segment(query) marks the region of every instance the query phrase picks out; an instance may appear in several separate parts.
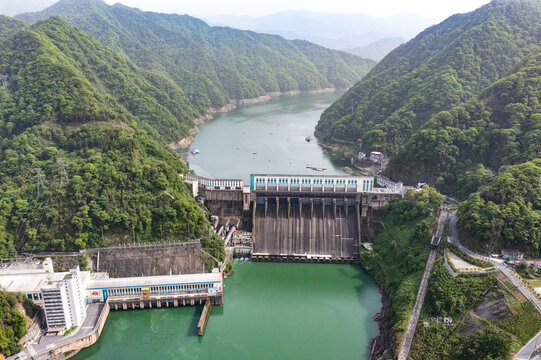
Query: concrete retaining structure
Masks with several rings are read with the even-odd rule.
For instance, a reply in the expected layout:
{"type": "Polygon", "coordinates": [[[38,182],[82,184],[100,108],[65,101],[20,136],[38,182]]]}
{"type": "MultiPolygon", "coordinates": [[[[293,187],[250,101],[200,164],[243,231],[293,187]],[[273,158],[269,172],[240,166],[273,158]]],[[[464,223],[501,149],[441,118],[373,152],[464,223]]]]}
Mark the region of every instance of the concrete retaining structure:
{"type": "Polygon", "coordinates": [[[160,296],[153,296],[149,299],[143,299],[140,297],[110,298],[108,302],[110,309],[117,310],[142,309],[149,308],[147,309],[166,307],[193,306],[201,306],[208,300],[213,305],[223,305],[223,298],[222,293],[213,294],[205,293],[198,293],[194,294],[175,294],[160,296]]]}
{"type": "Polygon", "coordinates": [[[63,346],[52,351],[51,352],[51,358],[54,359],[64,356],[66,358],[73,356],[81,350],[94,344],[98,341],[107,319],[110,311],[108,304],[106,302],[101,312],[97,322],[94,328],[90,334],[69,344],[63,346]]]}

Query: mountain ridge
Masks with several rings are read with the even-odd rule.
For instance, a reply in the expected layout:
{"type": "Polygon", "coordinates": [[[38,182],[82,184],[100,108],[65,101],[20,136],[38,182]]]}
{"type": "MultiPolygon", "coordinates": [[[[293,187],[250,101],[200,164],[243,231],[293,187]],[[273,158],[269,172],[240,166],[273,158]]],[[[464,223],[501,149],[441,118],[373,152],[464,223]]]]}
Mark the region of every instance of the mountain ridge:
{"type": "Polygon", "coordinates": [[[348,140],[363,138],[364,150],[383,150],[391,155],[397,152],[413,132],[419,128],[434,114],[470,99],[481,90],[507,74],[520,59],[539,48],[541,23],[541,6],[540,2],[526,0],[518,1],[496,0],[470,13],[453,15],[441,23],[428,28],[413,39],[392,51],[361,80],[324,112],[316,128],[316,134],[331,143],[333,138],[348,140]]]}
{"type": "Polygon", "coordinates": [[[62,0],[44,11],[36,13],[20,15],[16,18],[31,22],[53,15],[59,16],[96,38],[101,43],[125,54],[136,64],[145,69],[162,73],[182,88],[200,113],[205,114],[209,108],[220,108],[234,101],[259,97],[272,92],[305,91],[331,87],[338,88],[349,87],[373,66],[374,62],[347,53],[330,50],[303,42],[291,42],[280,37],[226,28],[210,27],[203,21],[187,15],[165,14],[146,12],[120,4],[110,6],[100,0],[62,0]]]}
{"type": "Polygon", "coordinates": [[[189,113],[183,123],[177,111],[186,111],[182,104],[187,102],[181,91],[167,79],[139,68],[122,55],[100,44],[87,34],[56,16],[37,23],[0,42],[0,72],[8,75],[7,91],[0,92],[0,258],[12,257],[20,251],[72,250],[118,243],[149,241],[157,238],[172,239],[202,238],[203,246],[218,259],[223,257],[222,241],[205,235],[208,221],[179,175],[187,172],[187,168],[173,151],[169,150],[164,143],[168,136],[177,136],[191,126],[189,113]],[[62,162],[67,165],[68,184],[60,182],[59,167],[62,162]],[[42,175],[42,185],[36,188],[34,175],[42,175]]]}

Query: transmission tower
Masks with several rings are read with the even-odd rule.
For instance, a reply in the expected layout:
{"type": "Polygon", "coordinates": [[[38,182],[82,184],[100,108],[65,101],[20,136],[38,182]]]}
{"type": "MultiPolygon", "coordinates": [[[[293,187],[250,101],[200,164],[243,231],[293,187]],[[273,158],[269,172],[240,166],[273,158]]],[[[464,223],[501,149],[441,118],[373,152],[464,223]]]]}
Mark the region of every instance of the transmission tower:
{"type": "Polygon", "coordinates": [[[41,174],[41,168],[36,168],[34,169],[37,174],[33,176],[36,177],[38,181],[37,182],[37,196],[39,199],[43,186],[43,178],[45,178],[45,175],[41,174]]]}
{"type": "Polygon", "coordinates": [[[3,92],[7,94],[8,92],[7,83],[8,75],[6,74],[1,74],[0,77],[0,81],[2,82],[2,86],[3,92]]]}
{"type": "Polygon", "coordinates": [[[69,180],[66,168],[70,166],[64,162],[64,158],[58,158],[57,163],[58,161],[57,166],[60,167],[61,177],[60,182],[60,186],[61,188],[65,185],[69,183],[69,180]]]}

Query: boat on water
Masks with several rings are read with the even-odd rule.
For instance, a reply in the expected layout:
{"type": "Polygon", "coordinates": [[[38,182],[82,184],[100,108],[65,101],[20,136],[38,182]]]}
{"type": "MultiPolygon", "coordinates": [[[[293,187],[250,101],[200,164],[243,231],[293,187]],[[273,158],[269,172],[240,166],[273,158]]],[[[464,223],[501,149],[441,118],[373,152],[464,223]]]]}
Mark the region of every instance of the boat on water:
{"type": "Polygon", "coordinates": [[[201,152],[197,149],[192,149],[191,152],[192,155],[195,155],[200,153],[201,152]]]}
{"type": "Polygon", "coordinates": [[[315,166],[307,165],[306,168],[311,169],[315,171],[322,172],[322,171],[326,171],[327,169],[327,168],[315,166]]]}
{"type": "Polygon", "coordinates": [[[314,139],[310,136],[307,136],[305,139],[306,142],[310,142],[314,139]]]}

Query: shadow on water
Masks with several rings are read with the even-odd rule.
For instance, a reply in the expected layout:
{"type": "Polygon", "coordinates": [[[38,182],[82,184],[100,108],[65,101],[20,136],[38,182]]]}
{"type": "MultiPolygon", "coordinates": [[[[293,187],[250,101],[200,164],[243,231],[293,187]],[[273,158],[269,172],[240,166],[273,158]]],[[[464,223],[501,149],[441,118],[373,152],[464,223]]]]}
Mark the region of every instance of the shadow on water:
{"type": "Polygon", "coordinates": [[[198,336],[198,330],[197,328],[199,320],[200,319],[203,308],[202,306],[197,306],[191,319],[190,326],[188,327],[187,334],[188,337],[198,336]]]}
{"type": "MultiPolygon", "coordinates": [[[[374,322],[378,330],[374,333],[373,337],[376,337],[379,333],[379,329],[375,318],[381,311],[383,305],[379,288],[376,294],[372,291],[368,290],[367,283],[371,283],[376,285],[374,279],[368,275],[368,273],[359,265],[354,265],[355,273],[352,278],[356,279],[358,284],[355,288],[359,303],[367,312],[369,314],[373,313],[374,315],[369,321],[365,321],[362,323],[365,334],[370,334],[374,329],[374,322]]],[[[370,346],[372,339],[368,338],[368,346],[370,346]]]]}

